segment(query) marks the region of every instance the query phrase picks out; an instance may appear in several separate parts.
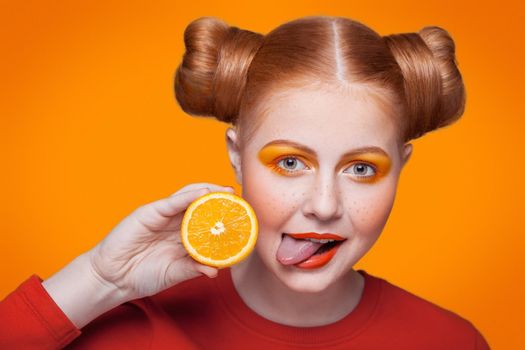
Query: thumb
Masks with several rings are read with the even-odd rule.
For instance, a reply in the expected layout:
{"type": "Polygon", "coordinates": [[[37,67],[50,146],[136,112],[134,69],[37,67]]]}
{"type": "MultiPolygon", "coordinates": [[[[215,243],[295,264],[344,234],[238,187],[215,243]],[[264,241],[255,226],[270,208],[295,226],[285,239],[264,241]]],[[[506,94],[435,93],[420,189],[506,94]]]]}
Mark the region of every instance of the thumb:
{"type": "Polygon", "coordinates": [[[184,257],[172,262],[168,267],[166,273],[166,282],[167,286],[172,286],[179,283],[189,279],[195,278],[204,274],[210,277],[214,277],[218,271],[214,272],[215,268],[203,265],[195,261],[192,257],[188,255],[184,257]]]}
{"type": "Polygon", "coordinates": [[[215,278],[218,274],[218,269],[214,267],[201,264],[195,261],[194,260],[195,269],[199,272],[205,275],[210,278],[215,278]]]}

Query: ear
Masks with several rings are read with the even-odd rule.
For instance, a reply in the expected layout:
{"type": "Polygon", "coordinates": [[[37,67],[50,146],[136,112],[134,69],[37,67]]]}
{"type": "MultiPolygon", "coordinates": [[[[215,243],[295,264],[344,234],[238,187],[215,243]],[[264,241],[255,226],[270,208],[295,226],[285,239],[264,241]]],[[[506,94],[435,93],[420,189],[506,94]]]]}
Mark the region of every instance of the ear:
{"type": "Polygon", "coordinates": [[[232,128],[228,128],[226,131],[226,141],[228,153],[230,161],[235,173],[236,178],[236,182],[240,185],[242,185],[241,159],[239,145],[238,134],[236,130],[232,128]]]}
{"type": "Polygon", "coordinates": [[[407,163],[411,156],[413,149],[413,147],[411,143],[408,143],[404,145],[403,150],[403,161],[402,166],[403,166],[407,163]]]}

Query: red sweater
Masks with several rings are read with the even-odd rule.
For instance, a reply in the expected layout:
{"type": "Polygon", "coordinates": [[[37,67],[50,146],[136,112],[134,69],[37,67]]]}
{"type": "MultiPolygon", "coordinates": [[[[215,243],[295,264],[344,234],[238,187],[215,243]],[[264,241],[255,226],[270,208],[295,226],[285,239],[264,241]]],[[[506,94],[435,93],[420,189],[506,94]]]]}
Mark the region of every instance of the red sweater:
{"type": "Polygon", "coordinates": [[[382,279],[359,270],[365,278],[365,285],[362,297],[356,308],[344,318],[329,325],[305,328],[282,325],[263,318],[246,306],[234,288],[229,268],[219,270],[219,276],[213,279],[203,276],[181,283],[154,296],[127,302],[100,316],[80,330],[76,328],[50,297],[41,284],[42,279],[36,275],[32,275],[0,303],[0,349],[112,349],[270,349],[274,350],[283,349],[445,349],[450,350],[489,349],[487,342],[473,324],[454,313],[422,299],[382,279]]]}

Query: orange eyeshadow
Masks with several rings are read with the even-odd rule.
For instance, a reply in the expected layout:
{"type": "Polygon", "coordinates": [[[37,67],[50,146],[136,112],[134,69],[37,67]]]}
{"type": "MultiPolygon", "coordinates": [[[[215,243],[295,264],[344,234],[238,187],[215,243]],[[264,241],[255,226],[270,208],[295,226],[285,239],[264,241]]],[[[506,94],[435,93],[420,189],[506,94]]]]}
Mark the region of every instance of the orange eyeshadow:
{"type": "MultiPolygon", "coordinates": [[[[294,147],[288,146],[284,146],[272,145],[264,148],[259,152],[259,159],[264,165],[268,165],[274,161],[279,157],[284,156],[298,156],[307,159],[311,158],[310,154],[294,147]]],[[[317,164],[314,160],[312,163],[317,164]]]]}
{"type": "MultiPolygon", "coordinates": [[[[315,153],[309,151],[304,149],[285,144],[270,144],[260,150],[258,157],[262,164],[282,175],[289,176],[293,174],[277,166],[278,161],[287,157],[297,157],[309,167],[318,167],[318,164],[315,153]]],[[[338,170],[342,168],[346,169],[356,163],[363,163],[372,167],[375,171],[375,175],[371,176],[353,176],[357,181],[364,182],[375,182],[386,176],[391,168],[391,160],[387,155],[379,151],[360,151],[356,152],[351,152],[344,155],[337,165],[338,170]]]]}
{"type": "Polygon", "coordinates": [[[356,163],[360,161],[373,165],[376,170],[381,177],[387,174],[391,167],[391,162],[388,156],[383,155],[379,153],[371,152],[366,153],[358,154],[346,157],[345,157],[339,162],[338,167],[346,165],[349,161],[356,163]]]}

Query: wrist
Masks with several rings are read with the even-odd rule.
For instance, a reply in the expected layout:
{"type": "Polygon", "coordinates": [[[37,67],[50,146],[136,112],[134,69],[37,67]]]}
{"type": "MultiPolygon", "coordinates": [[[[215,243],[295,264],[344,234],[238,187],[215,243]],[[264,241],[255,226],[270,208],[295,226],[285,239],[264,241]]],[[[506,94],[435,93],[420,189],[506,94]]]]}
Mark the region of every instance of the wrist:
{"type": "Polygon", "coordinates": [[[130,296],[121,289],[114,283],[110,282],[103,278],[94,266],[92,262],[93,249],[84,253],[78,257],[82,266],[85,270],[86,277],[89,281],[90,285],[97,290],[100,290],[100,294],[111,301],[111,303],[117,303],[121,304],[132,299],[132,297],[130,296]]]}
{"type": "Polygon", "coordinates": [[[77,257],[69,264],[46,280],[42,282],[43,286],[56,303],[77,328],[81,328],[100,315],[129,300],[118,288],[117,286],[101,279],[99,275],[94,271],[90,261],[89,252],[86,252],[77,257]]]}

